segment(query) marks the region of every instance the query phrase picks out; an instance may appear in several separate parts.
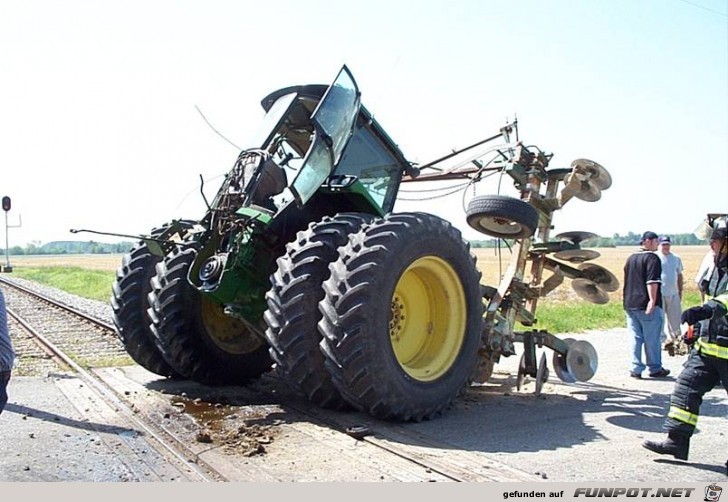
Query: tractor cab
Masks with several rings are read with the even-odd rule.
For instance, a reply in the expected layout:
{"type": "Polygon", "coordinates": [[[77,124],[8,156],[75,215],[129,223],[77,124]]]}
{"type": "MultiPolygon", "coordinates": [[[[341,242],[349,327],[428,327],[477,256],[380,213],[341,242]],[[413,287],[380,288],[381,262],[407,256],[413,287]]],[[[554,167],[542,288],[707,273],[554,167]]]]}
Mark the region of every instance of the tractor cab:
{"type": "Polygon", "coordinates": [[[248,204],[265,207],[277,215],[294,202],[298,210],[310,203],[317,209],[324,205],[343,210],[354,210],[382,215],[392,210],[402,174],[409,171],[410,165],[384,130],[360,102],[359,90],[348,68],[344,65],[332,85],[308,85],[287,87],[274,92],[264,98],[261,103],[266,112],[262,128],[260,149],[244,151],[241,156],[262,156],[266,159],[260,162],[248,190],[248,204]]]}

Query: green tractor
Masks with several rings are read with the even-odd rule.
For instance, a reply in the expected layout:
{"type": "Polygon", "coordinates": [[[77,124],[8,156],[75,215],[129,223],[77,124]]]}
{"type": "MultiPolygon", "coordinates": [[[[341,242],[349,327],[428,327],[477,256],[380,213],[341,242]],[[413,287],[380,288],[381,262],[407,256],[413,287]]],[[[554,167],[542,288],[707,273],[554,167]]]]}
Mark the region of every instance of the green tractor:
{"type": "MultiPolygon", "coordinates": [[[[509,287],[483,287],[469,245],[451,223],[427,212],[392,212],[401,182],[465,176],[472,180],[482,175],[483,170],[439,171],[429,178],[412,165],[360,101],[360,91],[345,65],[331,85],[288,86],[263,98],[265,137],[253,148],[241,151],[201,221],[173,220],[144,236],[124,258],[113,286],[112,305],[117,332],[131,357],[147,370],[169,378],[189,379],[206,385],[241,385],[274,368],[289,385],[319,406],[335,409],[352,407],[383,419],[417,421],[438,415],[479,375],[483,382],[483,364],[492,367],[501,355],[510,355],[513,340],[555,346],[565,361],[569,345],[553,337],[513,335],[511,322],[527,309],[528,294],[509,299],[509,287]]],[[[472,200],[467,221],[482,232],[523,242],[519,268],[524,268],[534,231],[550,222],[550,215],[527,201],[503,196],[485,196],[472,200]]],[[[538,373],[531,353],[523,372],[538,373]]],[[[564,362],[560,376],[574,377],[564,362]]]]}

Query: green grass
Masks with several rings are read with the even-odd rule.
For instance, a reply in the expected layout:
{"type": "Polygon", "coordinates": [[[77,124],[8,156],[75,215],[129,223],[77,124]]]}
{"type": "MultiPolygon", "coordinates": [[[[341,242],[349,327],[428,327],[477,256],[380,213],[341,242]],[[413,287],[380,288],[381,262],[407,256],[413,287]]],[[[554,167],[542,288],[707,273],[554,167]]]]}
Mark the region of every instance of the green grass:
{"type": "MultiPolygon", "coordinates": [[[[613,301],[607,304],[599,305],[586,302],[556,302],[540,301],[536,310],[537,324],[532,328],[543,329],[553,334],[564,333],[579,333],[591,330],[602,330],[625,326],[625,314],[621,304],[613,301]]],[[[519,325],[518,330],[524,329],[519,325]]]]}
{"type": "Polygon", "coordinates": [[[115,277],[115,273],[110,271],[89,270],[78,267],[40,267],[34,268],[18,267],[13,270],[13,275],[18,277],[54,287],[75,295],[90,299],[108,302],[111,295],[111,287],[115,277]]]}
{"type": "MultiPolygon", "coordinates": [[[[564,333],[581,333],[591,330],[602,330],[621,327],[626,327],[626,316],[620,300],[601,305],[589,303],[584,301],[572,302],[554,301],[540,300],[536,312],[538,321],[534,328],[545,330],[553,334],[564,333]]],[[[700,304],[699,292],[686,292],[682,302],[682,307],[686,308],[700,304]]],[[[516,330],[533,329],[524,327],[519,324],[516,330]]]]}

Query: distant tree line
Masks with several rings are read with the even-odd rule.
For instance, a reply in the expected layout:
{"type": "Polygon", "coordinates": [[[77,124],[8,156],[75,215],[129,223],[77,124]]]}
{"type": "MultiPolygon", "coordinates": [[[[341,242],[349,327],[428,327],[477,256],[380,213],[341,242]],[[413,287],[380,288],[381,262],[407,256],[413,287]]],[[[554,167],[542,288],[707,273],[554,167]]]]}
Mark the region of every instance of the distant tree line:
{"type": "Polygon", "coordinates": [[[9,248],[8,252],[12,255],[51,255],[74,254],[119,254],[128,252],[134,244],[131,242],[123,242],[114,244],[91,241],[82,242],[74,241],[56,241],[47,243],[42,245],[39,241],[32,241],[24,247],[16,246],[9,248]]]}
{"type": "MultiPolygon", "coordinates": [[[[581,247],[595,248],[604,247],[629,246],[638,246],[642,233],[636,234],[632,232],[628,232],[625,236],[616,233],[611,237],[597,237],[581,243],[581,247]]],[[[671,239],[672,244],[680,246],[689,245],[707,245],[707,241],[699,239],[693,234],[663,234],[658,232],[658,235],[668,235],[671,239]]],[[[493,248],[497,246],[498,239],[489,239],[487,240],[471,240],[470,243],[472,248],[493,248]]],[[[555,235],[550,239],[555,241],[555,235]]]]}

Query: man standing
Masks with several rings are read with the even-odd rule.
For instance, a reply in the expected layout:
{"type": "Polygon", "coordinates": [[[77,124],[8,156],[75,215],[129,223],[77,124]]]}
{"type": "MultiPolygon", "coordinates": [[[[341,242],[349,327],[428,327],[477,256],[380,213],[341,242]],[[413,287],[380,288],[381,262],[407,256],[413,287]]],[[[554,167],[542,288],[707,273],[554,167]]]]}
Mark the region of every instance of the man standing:
{"type": "Polygon", "coordinates": [[[665,318],[664,325],[664,329],[661,335],[661,342],[665,348],[674,340],[679,339],[680,335],[680,330],[681,302],[683,290],[683,265],[680,257],[671,252],[671,240],[669,236],[661,236],[659,239],[659,251],[658,256],[660,259],[662,268],[661,283],[662,306],[665,318]]]}
{"type": "Polygon", "coordinates": [[[655,252],[658,246],[658,235],[648,230],[642,237],[640,250],[629,257],[624,267],[623,306],[626,312],[628,330],[631,337],[632,360],[630,376],[634,378],[642,378],[642,373],[647,366],[650,376],[654,378],[666,377],[671,372],[661,366],[661,343],[660,339],[663,323],[663,314],[661,299],[661,279],[662,269],[660,260],[655,252]],[[642,352],[644,346],[645,363],[642,362],[642,352]]]}
{"type": "Polygon", "coordinates": [[[2,290],[0,290],[0,414],[1,414],[8,400],[7,391],[7,385],[10,379],[15,356],[11,343],[8,330],[6,309],[4,296],[2,290]]]}
{"type": "Polygon", "coordinates": [[[699,416],[699,410],[704,395],[720,383],[728,393],[728,249],[726,227],[718,227],[710,235],[710,245],[715,257],[714,266],[708,279],[706,294],[710,299],[701,306],[689,308],[682,313],[681,321],[691,326],[699,335],[695,338],[685,339],[686,343],[693,343],[693,347],[676,382],[671,398],[670,405],[664,427],[668,433],[668,438],[661,442],[647,440],[643,443],[644,447],[659,454],[667,454],[686,461],[688,457],[690,439],[694,432],[699,416]]]}

